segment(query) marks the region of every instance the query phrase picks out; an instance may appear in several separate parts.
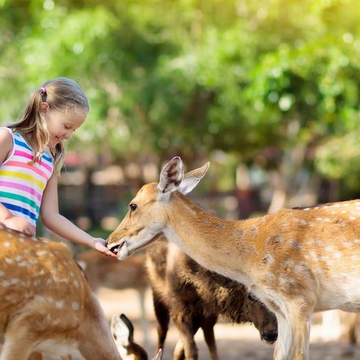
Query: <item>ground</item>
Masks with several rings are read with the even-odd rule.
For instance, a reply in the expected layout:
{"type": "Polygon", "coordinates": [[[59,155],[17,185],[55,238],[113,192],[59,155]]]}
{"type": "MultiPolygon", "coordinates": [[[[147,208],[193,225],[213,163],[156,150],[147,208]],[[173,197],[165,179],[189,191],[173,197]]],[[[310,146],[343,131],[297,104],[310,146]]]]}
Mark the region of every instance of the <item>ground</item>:
{"type": "MultiPolygon", "coordinates": [[[[258,331],[252,326],[248,325],[234,325],[221,323],[216,325],[215,330],[219,355],[221,360],[268,360],[272,359],[273,347],[262,342],[260,340],[258,331]]],[[[112,314],[117,313],[124,313],[133,321],[135,328],[135,340],[142,345],[144,340],[139,320],[140,320],[139,301],[138,303],[137,294],[134,290],[118,291],[102,288],[99,293],[99,298],[107,316],[111,318],[112,314]]],[[[312,327],[310,351],[310,360],[345,360],[360,359],[360,345],[355,346],[351,346],[343,342],[323,342],[321,339],[321,328],[319,324],[312,327]]],[[[151,300],[151,295],[149,291],[146,297],[146,306],[149,319],[149,343],[146,347],[151,358],[155,352],[156,334],[156,327],[151,300]]],[[[168,335],[164,355],[164,360],[172,360],[172,350],[178,338],[176,330],[172,325],[168,335]]],[[[205,344],[201,332],[195,337],[199,348],[199,360],[211,360],[205,344]]]]}

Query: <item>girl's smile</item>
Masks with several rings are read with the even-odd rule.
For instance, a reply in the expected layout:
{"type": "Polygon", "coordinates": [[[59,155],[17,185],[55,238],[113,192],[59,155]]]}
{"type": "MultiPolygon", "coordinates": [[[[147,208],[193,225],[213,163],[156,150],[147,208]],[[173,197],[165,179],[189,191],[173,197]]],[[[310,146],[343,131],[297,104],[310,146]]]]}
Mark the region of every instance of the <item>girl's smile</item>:
{"type": "Polygon", "coordinates": [[[59,111],[49,108],[44,110],[44,115],[47,122],[48,129],[49,133],[49,138],[48,147],[53,148],[59,143],[66,140],[70,139],[75,130],[79,128],[83,124],[86,119],[88,112],[83,109],[79,109],[72,107],[74,108],[69,108],[64,112],[59,111]]]}

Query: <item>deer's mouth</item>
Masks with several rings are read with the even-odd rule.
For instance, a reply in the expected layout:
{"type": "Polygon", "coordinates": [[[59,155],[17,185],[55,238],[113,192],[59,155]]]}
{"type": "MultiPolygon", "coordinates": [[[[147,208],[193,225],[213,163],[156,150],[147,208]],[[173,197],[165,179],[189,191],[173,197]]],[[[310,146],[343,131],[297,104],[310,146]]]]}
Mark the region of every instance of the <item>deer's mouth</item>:
{"type": "Polygon", "coordinates": [[[125,243],[127,241],[123,240],[121,242],[113,244],[108,245],[108,249],[112,252],[114,253],[118,253],[125,243]]]}

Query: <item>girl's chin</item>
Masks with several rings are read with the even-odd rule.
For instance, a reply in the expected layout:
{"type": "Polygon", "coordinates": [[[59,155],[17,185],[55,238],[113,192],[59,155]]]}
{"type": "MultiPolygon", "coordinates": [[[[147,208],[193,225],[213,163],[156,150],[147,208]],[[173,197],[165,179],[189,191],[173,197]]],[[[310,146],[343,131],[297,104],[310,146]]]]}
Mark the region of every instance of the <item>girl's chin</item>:
{"type": "Polygon", "coordinates": [[[57,139],[53,139],[49,141],[47,146],[51,149],[55,148],[57,144],[59,144],[61,141],[57,139]]]}

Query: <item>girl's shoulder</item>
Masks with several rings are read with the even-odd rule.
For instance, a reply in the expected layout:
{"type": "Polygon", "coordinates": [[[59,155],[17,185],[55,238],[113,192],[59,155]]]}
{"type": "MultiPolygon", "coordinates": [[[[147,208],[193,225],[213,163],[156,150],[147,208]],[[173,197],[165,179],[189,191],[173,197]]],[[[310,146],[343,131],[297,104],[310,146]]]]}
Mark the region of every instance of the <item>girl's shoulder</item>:
{"type": "Polygon", "coordinates": [[[13,137],[11,132],[10,129],[6,128],[0,128],[0,163],[1,165],[4,161],[4,160],[8,158],[12,151],[13,147],[13,137]]]}
{"type": "Polygon", "coordinates": [[[1,146],[5,146],[7,145],[10,147],[12,147],[13,143],[13,138],[12,131],[8,128],[4,127],[0,127],[0,140],[1,146]]]}

